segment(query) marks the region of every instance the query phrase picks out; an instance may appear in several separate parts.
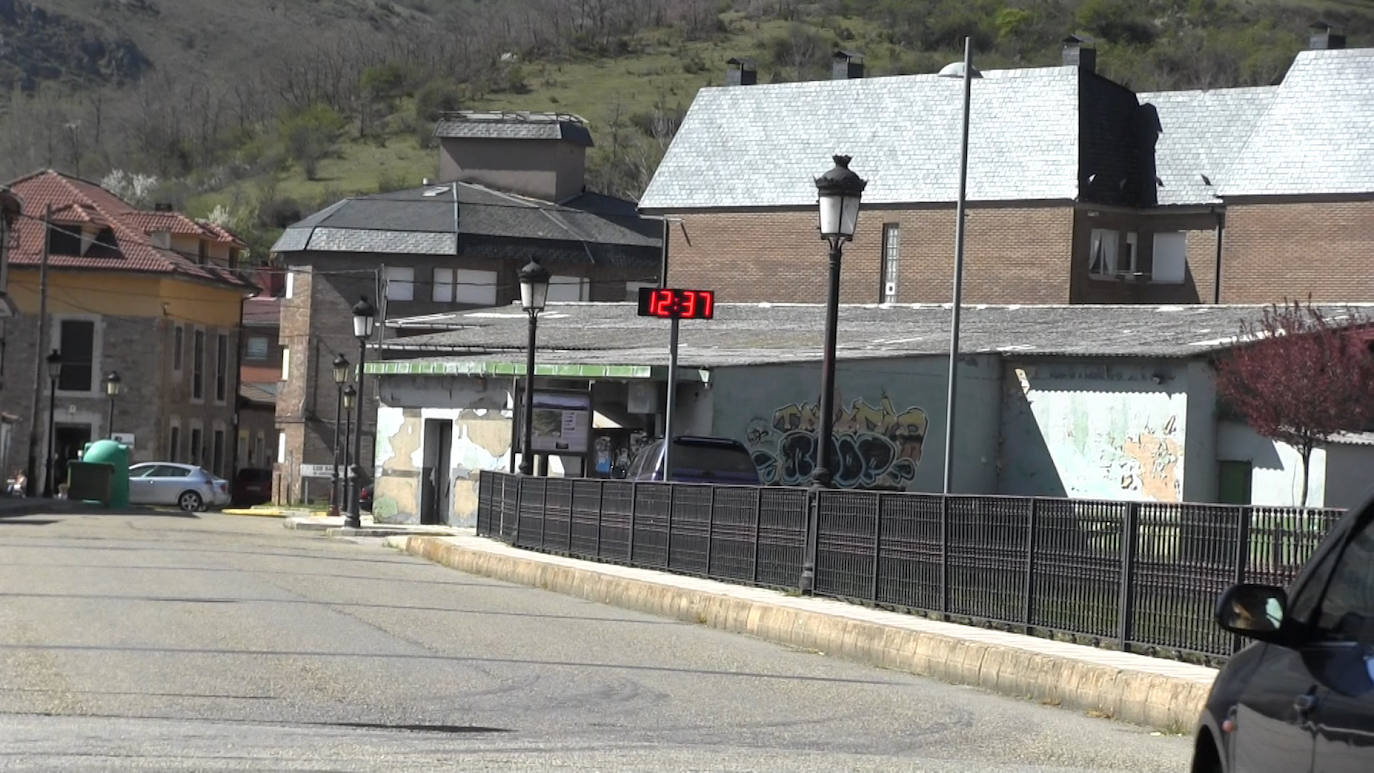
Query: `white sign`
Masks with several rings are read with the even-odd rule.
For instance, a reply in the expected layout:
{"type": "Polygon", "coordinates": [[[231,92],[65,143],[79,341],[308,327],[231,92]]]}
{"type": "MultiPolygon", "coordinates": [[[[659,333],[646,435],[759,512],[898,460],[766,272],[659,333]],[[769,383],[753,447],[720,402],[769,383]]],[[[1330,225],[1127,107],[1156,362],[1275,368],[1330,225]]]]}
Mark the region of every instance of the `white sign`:
{"type": "Polygon", "coordinates": [[[135,435],[132,433],[111,433],[111,439],[122,444],[127,446],[132,450],[135,446],[135,435]]]}
{"type": "MultiPolygon", "coordinates": [[[[331,464],[301,464],[299,467],[299,473],[302,478],[333,478],[335,467],[331,464]]],[[[339,477],[344,478],[349,477],[348,471],[344,469],[343,464],[338,467],[339,477]]]]}
{"type": "MultiPolygon", "coordinates": [[[[590,393],[582,392],[543,390],[536,389],[533,396],[532,447],[535,452],[559,455],[587,455],[590,451],[591,407],[590,393]]],[[[516,411],[516,432],[524,431],[520,426],[521,412],[516,411]]],[[[522,396],[517,389],[517,398],[522,396]]]]}

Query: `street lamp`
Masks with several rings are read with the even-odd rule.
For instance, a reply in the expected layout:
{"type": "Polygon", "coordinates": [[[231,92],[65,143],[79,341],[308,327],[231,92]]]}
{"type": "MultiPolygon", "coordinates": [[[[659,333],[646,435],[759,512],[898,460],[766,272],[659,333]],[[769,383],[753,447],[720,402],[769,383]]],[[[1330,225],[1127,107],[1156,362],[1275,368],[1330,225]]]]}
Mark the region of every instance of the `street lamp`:
{"type": "Polygon", "coordinates": [[[55,429],[55,395],[58,385],[62,368],[62,356],[58,350],[54,349],[45,359],[50,382],[46,461],[44,487],[44,497],[51,497],[55,491],[54,484],[55,467],[54,463],[55,441],[54,435],[55,429]]]}
{"type": "Polygon", "coordinates": [[[537,317],[546,304],[550,273],[536,261],[532,260],[519,271],[522,309],[528,314],[528,340],[525,372],[524,407],[522,416],[523,436],[522,452],[519,473],[529,476],[533,471],[532,426],[533,402],[533,384],[537,330],[537,317]]]}
{"type": "Polygon", "coordinates": [[[343,450],[343,463],[344,477],[341,488],[341,500],[346,502],[350,501],[350,483],[353,477],[348,473],[350,462],[350,441],[352,434],[352,412],[357,391],[351,382],[342,389],[342,402],[345,419],[345,426],[343,450]]]}
{"type": "MultiPolygon", "coordinates": [[[[368,301],[366,297],[360,297],[359,302],[352,307],[353,323],[353,332],[359,343],[358,385],[357,392],[359,398],[356,402],[356,433],[353,438],[353,465],[361,470],[361,441],[363,425],[363,379],[367,340],[371,337],[375,322],[376,309],[368,301]]],[[[361,528],[359,507],[360,477],[355,471],[351,493],[350,508],[345,518],[345,527],[361,528]]]]}
{"type": "Polygon", "coordinates": [[[969,121],[972,78],[983,77],[972,67],[971,38],[965,37],[963,68],[951,64],[940,71],[940,77],[960,77],[963,83],[960,167],[956,213],[956,228],[950,344],[948,374],[944,453],[943,494],[951,494],[953,471],[956,391],[962,287],[965,225],[965,212],[969,139],[969,121]]]}
{"type": "Polygon", "coordinates": [[[839,289],[843,243],[852,240],[856,229],[861,197],[867,183],[847,167],[852,157],[845,155],[835,155],[833,168],[815,180],[819,204],[819,230],[821,238],[829,243],[829,277],[822,376],[820,415],[821,426],[817,439],[817,465],[813,473],[813,482],[821,488],[830,487],[834,472],[832,465],[834,412],[834,379],[839,289]]]}
{"type": "Polygon", "coordinates": [[[336,415],[334,425],[333,464],[331,486],[330,509],[330,516],[339,516],[341,496],[339,473],[339,458],[340,454],[339,431],[341,421],[342,401],[342,389],[349,376],[349,362],[342,353],[338,353],[333,361],[333,375],[336,386],[336,415]]]}
{"type": "Polygon", "coordinates": [[[121,378],[116,371],[112,371],[106,375],[104,380],[105,390],[109,400],[109,414],[107,426],[109,437],[113,438],[114,434],[114,421],[115,399],[119,394],[121,390],[121,378]]]}

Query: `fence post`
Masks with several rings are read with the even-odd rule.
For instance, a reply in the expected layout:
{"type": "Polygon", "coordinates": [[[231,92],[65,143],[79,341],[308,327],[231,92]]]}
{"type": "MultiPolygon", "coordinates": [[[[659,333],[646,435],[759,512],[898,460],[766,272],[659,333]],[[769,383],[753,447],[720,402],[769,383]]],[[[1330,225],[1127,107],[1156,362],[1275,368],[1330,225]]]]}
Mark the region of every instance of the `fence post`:
{"type": "Polygon", "coordinates": [[[567,528],[565,540],[566,550],[567,554],[572,554],[572,533],[574,529],[575,489],[575,483],[568,482],[568,491],[569,497],[567,505],[567,528]]]}
{"type": "Polygon", "coordinates": [[[942,493],[941,504],[941,513],[940,536],[941,543],[939,584],[940,588],[940,612],[947,617],[950,611],[949,567],[950,533],[950,496],[942,493]]]}
{"type": "MultiPolygon", "coordinates": [[[[1233,578],[1235,584],[1245,583],[1249,560],[1249,548],[1252,514],[1252,508],[1247,506],[1236,507],[1237,524],[1235,549],[1234,553],[1235,567],[1233,578]]],[[[1237,634],[1232,636],[1232,653],[1238,652],[1243,644],[1241,637],[1237,634]]]]}
{"type": "Polygon", "coordinates": [[[877,602],[880,585],[879,579],[880,575],[880,555],[882,540],[882,509],[883,494],[875,492],[872,496],[875,524],[873,540],[872,581],[870,600],[877,602]]]}
{"type": "Polygon", "coordinates": [[[547,506],[548,494],[548,483],[549,479],[545,477],[541,479],[543,484],[543,492],[541,497],[540,520],[540,550],[547,549],[546,540],[546,522],[548,518],[547,506]]]}
{"type": "Polygon", "coordinates": [[[752,548],[753,552],[752,561],[752,583],[758,584],[758,573],[760,538],[761,506],[762,493],[763,489],[760,487],[755,488],[756,495],[754,511],[753,533],[752,548]]]}
{"type": "Polygon", "coordinates": [[[632,566],[634,563],[634,551],[636,522],[637,500],[637,492],[638,482],[631,482],[631,503],[629,523],[629,530],[627,552],[627,560],[632,566]]]}
{"type": "Polygon", "coordinates": [[[1126,520],[1123,526],[1121,552],[1121,585],[1119,605],[1119,627],[1120,649],[1128,652],[1132,633],[1133,599],[1137,533],[1139,528],[1140,502],[1129,502],[1127,506],[1126,520]]]}
{"type": "Polygon", "coordinates": [[[805,595],[809,593],[814,595],[818,541],[819,510],[820,506],[821,489],[817,487],[808,489],[806,533],[804,539],[804,548],[802,569],[798,584],[800,594],[805,595]]]}
{"type": "Polygon", "coordinates": [[[1026,593],[1023,614],[1026,632],[1029,633],[1034,613],[1034,563],[1037,544],[1038,510],[1038,498],[1031,497],[1029,507],[1029,514],[1027,528],[1027,551],[1025,593],[1026,593]]]}
{"type": "Polygon", "coordinates": [[[667,523],[664,566],[666,568],[672,568],[673,564],[671,558],[672,541],[673,533],[673,515],[676,485],[669,483],[669,499],[667,513],[667,523]]]}
{"type": "Polygon", "coordinates": [[[604,489],[605,481],[598,481],[598,501],[597,506],[595,546],[595,555],[598,559],[601,558],[602,527],[602,515],[604,507],[604,489]]]}
{"type": "Polygon", "coordinates": [[[711,493],[708,514],[708,525],[706,547],[705,576],[711,576],[711,562],[713,542],[714,520],[714,511],[716,499],[716,486],[712,485],[710,488],[711,493]]]}
{"type": "Polygon", "coordinates": [[[516,477],[515,514],[514,512],[515,521],[511,544],[518,546],[519,542],[519,538],[521,517],[521,507],[523,492],[523,487],[525,480],[524,476],[516,477]]]}

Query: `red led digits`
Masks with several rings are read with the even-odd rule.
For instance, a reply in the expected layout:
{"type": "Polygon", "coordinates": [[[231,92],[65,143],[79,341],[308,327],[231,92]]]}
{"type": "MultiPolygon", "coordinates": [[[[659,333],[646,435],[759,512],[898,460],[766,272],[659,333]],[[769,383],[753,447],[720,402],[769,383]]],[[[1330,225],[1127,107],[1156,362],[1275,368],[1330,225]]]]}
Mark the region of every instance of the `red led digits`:
{"type": "Polygon", "coordinates": [[[640,288],[638,298],[638,315],[670,319],[709,319],[713,317],[714,291],[665,288],[640,288]]]}

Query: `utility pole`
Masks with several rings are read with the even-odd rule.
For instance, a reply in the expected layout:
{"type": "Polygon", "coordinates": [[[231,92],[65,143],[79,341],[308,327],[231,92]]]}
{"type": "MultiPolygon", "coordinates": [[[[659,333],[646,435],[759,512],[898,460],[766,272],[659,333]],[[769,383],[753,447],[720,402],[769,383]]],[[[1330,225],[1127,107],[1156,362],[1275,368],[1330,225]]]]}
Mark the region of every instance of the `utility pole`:
{"type": "MultiPolygon", "coordinates": [[[[31,497],[35,494],[37,475],[38,439],[38,419],[45,376],[45,359],[47,348],[48,321],[47,316],[47,273],[49,253],[49,234],[52,205],[47,204],[43,220],[43,243],[39,277],[39,306],[34,359],[34,377],[30,417],[30,428],[28,442],[28,456],[26,469],[27,487],[26,495],[31,497]]],[[[45,478],[47,466],[50,460],[44,462],[45,478]]]]}

